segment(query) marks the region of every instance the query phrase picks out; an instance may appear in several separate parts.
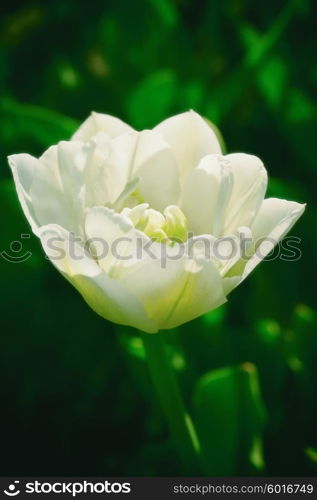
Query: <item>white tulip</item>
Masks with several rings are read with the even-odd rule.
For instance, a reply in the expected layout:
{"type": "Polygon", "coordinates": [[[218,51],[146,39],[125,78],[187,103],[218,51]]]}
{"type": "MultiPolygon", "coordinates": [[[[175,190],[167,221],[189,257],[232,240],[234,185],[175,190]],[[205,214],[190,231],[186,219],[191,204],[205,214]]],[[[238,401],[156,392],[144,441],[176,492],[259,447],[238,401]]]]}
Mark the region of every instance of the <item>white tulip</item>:
{"type": "Polygon", "coordinates": [[[261,161],[255,156],[238,153],[223,156],[216,135],[208,123],[195,112],[190,111],[165,120],[152,130],[137,132],[118,119],[104,114],[93,113],[82,125],[69,142],[63,141],[51,147],[38,159],[26,154],[19,154],[8,157],[20,202],[33,231],[41,240],[45,252],[60,272],[73,284],[93,310],[103,317],[119,324],[129,325],[150,333],[175,327],[193,319],[223,304],[229,292],[244,279],[273,247],[258,239],[269,237],[277,243],[289,230],[304,211],[305,205],[275,198],[264,199],[267,183],[267,173],[261,161]],[[224,260],[203,252],[204,242],[212,243],[230,235],[235,242],[240,242],[242,233],[248,235],[248,258],[243,258],[238,251],[224,260]],[[98,243],[103,241],[118,252],[98,253],[98,243]],[[142,247],[150,247],[150,254],[137,255],[140,242],[142,247]],[[165,256],[162,263],[162,249],[165,256]]]}

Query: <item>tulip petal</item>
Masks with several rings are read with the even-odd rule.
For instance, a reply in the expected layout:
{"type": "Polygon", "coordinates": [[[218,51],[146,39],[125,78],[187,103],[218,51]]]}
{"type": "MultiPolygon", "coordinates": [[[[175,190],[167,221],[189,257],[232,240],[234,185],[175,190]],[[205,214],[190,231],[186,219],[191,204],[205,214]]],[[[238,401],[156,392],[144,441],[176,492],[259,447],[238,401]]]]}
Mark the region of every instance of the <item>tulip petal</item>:
{"type": "Polygon", "coordinates": [[[168,145],[157,135],[152,132],[148,131],[139,133],[135,132],[124,133],[110,140],[104,132],[99,132],[89,141],[83,145],[81,156],[85,173],[86,195],[86,206],[110,205],[118,209],[122,208],[127,197],[137,190],[139,197],[150,198],[149,201],[153,207],[165,200],[175,199],[178,195],[178,177],[177,168],[168,145]],[[157,182],[159,174],[161,182],[157,182]],[[151,190],[153,183],[155,188],[151,190]]]}
{"type": "Polygon", "coordinates": [[[92,112],[90,116],[86,119],[72,137],[72,140],[76,140],[80,141],[85,142],[89,140],[99,132],[105,132],[111,139],[125,133],[133,131],[133,128],[128,125],[121,120],[117,118],[107,114],[92,112]]]}
{"type": "Polygon", "coordinates": [[[35,212],[30,195],[30,189],[34,176],[34,172],[38,167],[38,160],[31,155],[22,153],[24,154],[11,155],[7,158],[12,171],[17,194],[24,213],[34,233],[37,234],[37,230],[39,225],[36,217],[35,212]]]}
{"type": "Polygon", "coordinates": [[[63,141],[47,150],[39,159],[24,154],[11,156],[9,160],[21,204],[34,232],[39,226],[51,223],[56,223],[77,234],[83,235],[84,208],[96,205],[112,204],[125,188],[129,179],[131,164],[135,149],[136,139],[129,134],[120,135],[120,143],[109,139],[103,132],[99,132],[93,139],[86,143],[75,141],[67,142],[63,141]]]}
{"type": "Polygon", "coordinates": [[[50,223],[59,224],[71,231],[80,232],[83,209],[82,185],[83,179],[80,168],[74,159],[81,148],[81,142],[62,142],[50,148],[38,159],[26,154],[19,154],[10,156],[9,161],[13,174],[18,195],[25,214],[28,219],[33,231],[37,234],[38,227],[50,223]]]}
{"type": "Polygon", "coordinates": [[[145,253],[141,253],[141,248],[152,241],[143,233],[135,229],[130,219],[124,215],[117,213],[106,207],[93,207],[87,212],[85,224],[85,230],[90,251],[94,254],[101,268],[112,278],[118,279],[121,275],[125,273],[128,267],[134,266],[139,261],[147,257],[145,253]]]}
{"type": "Polygon", "coordinates": [[[138,193],[142,200],[150,204],[151,208],[162,211],[169,205],[176,204],[178,201],[180,193],[179,180],[179,171],[171,149],[167,142],[163,140],[159,134],[152,131],[144,131],[138,134],[138,141],[134,160],[133,171],[135,175],[140,178],[138,189],[138,193]]]}
{"type": "Polygon", "coordinates": [[[264,198],[267,185],[267,173],[260,159],[252,155],[240,153],[226,155],[226,160],[230,161],[232,165],[233,183],[232,193],[226,208],[224,225],[222,234],[229,234],[234,233],[238,226],[250,226],[255,217],[264,198]]]}
{"type": "Polygon", "coordinates": [[[131,267],[119,280],[124,286],[136,295],[143,304],[150,317],[159,324],[159,329],[168,329],[176,327],[201,315],[223,304],[226,300],[223,292],[222,279],[212,260],[200,258],[190,259],[186,256],[180,257],[175,253],[172,259],[165,259],[163,251],[163,258],[154,260],[152,259],[144,261],[142,265],[131,267]]]}
{"type": "Polygon", "coordinates": [[[96,207],[89,210],[86,219],[86,229],[87,237],[92,241],[98,238],[108,244],[110,252],[99,261],[100,266],[126,288],[142,302],[149,316],[158,324],[160,329],[168,329],[195,318],[213,308],[217,307],[225,301],[222,286],[222,279],[212,260],[200,256],[190,259],[187,255],[185,245],[177,245],[171,246],[151,241],[147,236],[132,227],[128,218],[104,207],[96,207]],[[118,245],[114,252],[114,244],[118,245]]]}
{"type": "Polygon", "coordinates": [[[200,115],[193,111],[189,111],[166,119],[153,129],[162,135],[168,143],[172,149],[183,180],[189,172],[196,167],[201,159],[208,154],[221,154],[221,148],[216,135],[213,130],[208,124],[200,115]]]}
{"type": "Polygon", "coordinates": [[[131,169],[131,163],[135,150],[136,134],[125,133],[114,139],[109,139],[107,135],[103,132],[98,132],[91,140],[83,144],[80,161],[84,172],[85,186],[85,206],[88,207],[100,205],[113,205],[122,193],[129,182],[129,178],[131,169]]]}
{"type": "Polygon", "coordinates": [[[253,241],[252,246],[247,253],[252,256],[247,260],[241,260],[229,271],[226,278],[228,281],[225,286],[227,293],[243,281],[264,258],[271,252],[274,247],[290,230],[303,213],[306,205],[291,201],[275,198],[269,198],[264,200],[256,217],[251,227],[253,241]],[[237,276],[241,277],[237,280],[237,276]]]}
{"type": "Polygon", "coordinates": [[[81,243],[62,227],[54,224],[50,224],[39,229],[39,234],[43,248],[53,264],[64,276],[79,292],[83,297],[89,306],[98,314],[104,318],[119,324],[132,326],[149,333],[153,333],[157,331],[157,326],[148,316],[142,304],[138,299],[115,280],[111,279],[97,264],[94,260],[85,250],[81,243]]]}
{"type": "Polygon", "coordinates": [[[288,233],[299,218],[304,212],[306,205],[291,201],[275,198],[269,198],[264,200],[256,217],[251,227],[253,239],[255,247],[255,253],[246,264],[243,275],[244,278],[255,268],[257,264],[267,256],[272,250],[273,245],[275,246],[288,233]]]}
{"type": "Polygon", "coordinates": [[[208,155],[201,160],[197,168],[191,171],[185,182],[181,198],[181,207],[184,213],[187,218],[189,231],[196,235],[208,233],[218,237],[221,231],[226,204],[232,191],[232,176],[230,164],[225,158],[219,155],[208,155]]]}

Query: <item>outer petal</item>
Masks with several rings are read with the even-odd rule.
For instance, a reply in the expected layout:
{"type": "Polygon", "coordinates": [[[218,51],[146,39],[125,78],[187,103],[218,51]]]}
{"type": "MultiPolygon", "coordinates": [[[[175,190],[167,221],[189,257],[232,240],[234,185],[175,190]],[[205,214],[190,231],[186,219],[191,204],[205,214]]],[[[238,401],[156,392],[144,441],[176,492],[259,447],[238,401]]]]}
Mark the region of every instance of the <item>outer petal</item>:
{"type": "Polygon", "coordinates": [[[211,259],[218,270],[221,277],[226,277],[231,268],[244,257],[246,252],[249,250],[252,239],[251,230],[246,227],[239,227],[235,235],[228,235],[224,237],[217,238],[209,234],[202,234],[198,236],[195,236],[188,241],[189,255],[204,257],[206,259],[211,259]]]}
{"type": "Polygon", "coordinates": [[[129,181],[130,172],[135,150],[136,134],[124,134],[118,138],[121,142],[109,139],[105,133],[100,132],[86,143],[76,141],[62,142],[48,149],[38,160],[29,155],[14,155],[9,158],[9,163],[12,169],[16,186],[21,204],[34,232],[37,233],[37,227],[51,223],[56,223],[77,234],[83,235],[84,208],[96,205],[111,204],[119,197],[129,181]]]}
{"type": "Polygon", "coordinates": [[[39,225],[34,210],[30,196],[30,189],[34,176],[34,171],[36,171],[38,167],[38,160],[30,155],[28,154],[20,154],[8,157],[9,164],[11,168],[19,200],[25,215],[34,233],[37,234],[37,229],[39,225]]]}
{"type": "Polygon", "coordinates": [[[189,230],[193,232],[197,235],[207,233],[217,236],[221,233],[226,204],[231,193],[233,181],[230,164],[225,158],[219,155],[208,155],[201,160],[197,168],[191,171],[185,182],[181,198],[181,207],[188,220],[189,230]]]}
{"type": "Polygon", "coordinates": [[[250,226],[255,217],[264,197],[267,185],[267,173],[260,159],[252,155],[240,153],[228,154],[225,158],[230,161],[232,165],[233,181],[233,187],[231,196],[226,209],[224,225],[222,234],[228,234],[232,233],[240,226],[250,226]]]}
{"type": "Polygon", "coordinates": [[[74,134],[71,140],[77,140],[85,142],[89,140],[100,131],[105,132],[109,137],[113,138],[118,136],[124,133],[133,131],[133,128],[123,122],[119,119],[110,115],[94,112],[89,116],[74,134]]]}
{"type": "Polygon", "coordinates": [[[40,228],[39,233],[44,250],[54,265],[75,287],[83,297],[88,304],[96,313],[105,318],[116,323],[132,326],[149,333],[153,333],[157,331],[157,326],[148,316],[139,300],[115,280],[111,279],[100,268],[79,242],[74,240],[71,234],[61,227],[57,225],[49,225],[40,228]]]}
{"type": "Polygon", "coordinates": [[[27,154],[21,154],[10,156],[9,161],[13,174],[20,202],[33,230],[37,234],[38,227],[49,223],[56,223],[64,226],[71,231],[80,232],[80,227],[83,210],[83,177],[80,167],[75,158],[81,147],[81,143],[63,141],[47,150],[38,160],[27,154]]]}
{"type": "Polygon", "coordinates": [[[146,235],[132,227],[129,219],[104,207],[95,207],[88,212],[86,220],[86,232],[91,241],[97,238],[108,243],[110,252],[99,260],[99,264],[108,274],[115,279],[140,300],[151,319],[158,325],[159,329],[168,329],[190,320],[222,304],[225,300],[222,287],[222,281],[219,273],[211,259],[199,257],[188,258],[186,245],[170,246],[152,242],[146,235]]]}
{"type": "Polygon", "coordinates": [[[125,133],[114,139],[109,139],[105,132],[100,132],[86,143],[76,141],[62,142],[48,149],[38,160],[28,155],[14,155],[9,158],[21,204],[35,233],[40,225],[55,223],[77,234],[83,235],[84,208],[101,205],[109,205],[118,208],[131,193],[138,188],[138,196],[144,197],[155,209],[163,210],[167,205],[177,203],[179,195],[178,170],[170,148],[160,136],[150,131],[139,133],[125,133]]]}
{"type": "Polygon", "coordinates": [[[159,132],[166,140],[172,149],[179,167],[180,173],[183,178],[194,168],[198,165],[199,161],[205,156],[209,154],[221,154],[221,148],[215,133],[212,129],[202,117],[193,111],[189,111],[167,119],[154,128],[154,131],[159,132]]]}
{"type": "Polygon", "coordinates": [[[159,329],[168,329],[173,328],[193,319],[223,304],[226,300],[223,291],[222,280],[215,266],[211,260],[203,259],[190,259],[185,256],[174,260],[168,258],[162,266],[162,260],[147,260],[141,265],[133,267],[120,279],[121,283],[138,297],[143,304],[150,317],[159,325],[159,329]]]}
{"type": "Polygon", "coordinates": [[[251,227],[253,236],[253,240],[256,248],[255,253],[247,263],[243,275],[244,279],[266,255],[272,251],[272,244],[276,245],[288,233],[299,218],[304,212],[306,205],[291,201],[275,198],[269,198],[264,200],[260,209],[251,227]]]}
{"type": "Polygon", "coordinates": [[[273,248],[290,230],[303,213],[306,205],[276,198],[269,198],[264,200],[256,217],[251,227],[253,240],[252,248],[248,250],[248,254],[252,253],[251,257],[247,261],[243,260],[239,261],[229,272],[225,279],[226,283],[225,286],[227,293],[243,281],[258,264],[271,252],[273,248]]]}

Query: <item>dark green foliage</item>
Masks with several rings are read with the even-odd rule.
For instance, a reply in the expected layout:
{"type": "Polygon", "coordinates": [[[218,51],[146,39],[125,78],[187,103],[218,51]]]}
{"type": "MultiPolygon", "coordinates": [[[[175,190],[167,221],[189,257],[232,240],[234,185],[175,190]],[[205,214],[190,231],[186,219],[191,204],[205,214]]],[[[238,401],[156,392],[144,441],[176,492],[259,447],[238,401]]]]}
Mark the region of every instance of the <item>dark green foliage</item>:
{"type": "Polygon", "coordinates": [[[218,451],[205,449],[207,473],[231,474],[308,475],[316,474],[317,424],[317,365],[316,258],[317,107],[316,103],[317,63],[316,5],[312,0],[266,1],[236,0],[216,1],[164,0],[20,1],[10,1],[1,6],[0,55],[0,165],[1,251],[9,251],[11,241],[20,240],[24,251],[32,251],[33,257],[24,263],[10,263],[0,256],[1,274],[0,304],[1,330],[0,344],[1,422],[1,475],[182,475],[182,468],[173,450],[145,368],[143,347],[133,330],[120,329],[96,316],[67,282],[63,280],[44,257],[37,239],[21,240],[21,235],[30,231],[17,201],[5,155],[24,151],[36,155],[56,141],[69,138],[79,122],[93,110],[114,114],[138,128],[149,128],[169,115],[193,108],[220,127],[228,152],[243,151],[261,156],[270,174],[269,195],[308,203],[307,211],[291,233],[301,238],[302,257],[294,263],[279,259],[262,264],[242,286],[233,292],[226,305],[166,336],[173,362],[187,403],[208,446],[218,428],[218,451]],[[217,470],[209,464],[218,457],[217,470]],[[259,448],[263,434],[263,451],[259,448]]]}

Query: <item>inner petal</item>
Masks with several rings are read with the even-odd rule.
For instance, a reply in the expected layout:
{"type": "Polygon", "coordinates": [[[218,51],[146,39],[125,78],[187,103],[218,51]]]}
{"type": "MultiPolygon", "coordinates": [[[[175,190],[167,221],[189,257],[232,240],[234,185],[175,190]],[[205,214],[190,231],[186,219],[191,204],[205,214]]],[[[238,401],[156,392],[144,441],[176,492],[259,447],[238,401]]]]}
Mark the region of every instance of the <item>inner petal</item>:
{"type": "Polygon", "coordinates": [[[221,235],[226,205],[230,197],[232,190],[233,181],[231,169],[231,163],[224,157],[220,155],[208,155],[200,161],[198,166],[188,176],[183,189],[180,204],[188,220],[189,226],[189,230],[196,235],[203,234],[210,234],[217,236],[221,235]]]}

